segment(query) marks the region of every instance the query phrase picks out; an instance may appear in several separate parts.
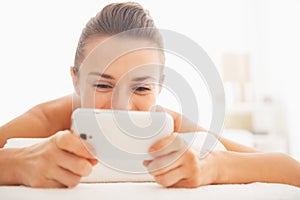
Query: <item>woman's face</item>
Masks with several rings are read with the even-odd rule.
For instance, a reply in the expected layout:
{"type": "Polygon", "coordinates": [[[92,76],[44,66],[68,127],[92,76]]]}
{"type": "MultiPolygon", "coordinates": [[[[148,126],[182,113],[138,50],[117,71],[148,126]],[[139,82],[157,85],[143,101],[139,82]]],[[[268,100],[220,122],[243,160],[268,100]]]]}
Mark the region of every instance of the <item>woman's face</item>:
{"type": "MultiPolygon", "coordinates": [[[[88,56],[80,67],[79,72],[79,77],[72,74],[75,88],[80,97],[82,107],[104,109],[131,110],[148,111],[156,104],[156,100],[161,88],[160,84],[162,80],[162,62],[158,50],[150,49],[139,49],[116,55],[114,49],[122,49],[126,43],[118,41],[113,44],[109,44],[107,49],[104,44],[103,48],[99,47],[107,38],[103,37],[98,37],[89,40],[85,48],[85,55],[89,55],[88,56]]],[[[138,41],[140,43],[145,43],[137,46],[147,45],[144,41],[138,41]]]]}

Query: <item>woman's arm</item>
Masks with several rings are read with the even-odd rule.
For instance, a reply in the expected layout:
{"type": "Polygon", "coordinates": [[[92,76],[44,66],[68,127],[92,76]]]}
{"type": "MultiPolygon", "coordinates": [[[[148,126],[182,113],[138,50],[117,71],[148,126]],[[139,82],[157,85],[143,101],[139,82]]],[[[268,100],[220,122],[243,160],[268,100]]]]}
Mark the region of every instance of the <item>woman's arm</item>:
{"type": "Polygon", "coordinates": [[[193,132],[207,132],[212,134],[224,145],[227,150],[231,151],[240,152],[244,152],[248,153],[253,152],[259,152],[258,150],[253,148],[249,147],[243,145],[224,138],[216,134],[212,133],[207,130],[203,128],[186,117],[174,111],[165,108],[159,107],[158,107],[157,111],[162,111],[162,110],[166,112],[172,116],[174,120],[174,132],[184,133],[193,132]]]}
{"type": "Polygon", "coordinates": [[[77,185],[82,177],[87,175],[92,171],[92,167],[98,162],[86,149],[84,143],[81,138],[72,133],[68,130],[60,131],[47,139],[45,141],[38,144],[22,148],[14,148],[0,149],[0,185],[24,185],[32,187],[73,187],[77,185]]]}
{"type": "Polygon", "coordinates": [[[78,107],[78,105],[73,105],[74,100],[72,94],[55,100],[40,104],[31,109],[19,117],[11,121],[0,128],[0,148],[4,145],[7,139],[17,137],[50,137],[42,143],[23,148],[16,148],[0,149],[0,185],[25,185],[33,187],[72,187],[78,184],[82,176],[86,176],[91,172],[92,166],[97,163],[93,156],[86,150],[85,146],[80,138],[69,131],[70,125],[70,119],[73,108],[78,107]]]}
{"type": "Polygon", "coordinates": [[[212,153],[216,159],[216,163],[218,167],[218,174],[216,179],[214,183],[247,183],[256,182],[277,183],[288,184],[300,187],[300,163],[288,156],[284,154],[280,153],[240,153],[229,151],[218,151],[212,153]]]}
{"type": "Polygon", "coordinates": [[[48,137],[58,131],[68,129],[70,128],[70,119],[72,111],[73,101],[73,95],[69,95],[64,97],[37,105],[25,113],[6,124],[0,127],[0,147],[3,147],[6,142],[8,138],[25,137],[48,137]]]}
{"type": "Polygon", "coordinates": [[[198,187],[202,185],[217,184],[239,184],[256,182],[279,183],[292,185],[300,187],[300,163],[287,155],[279,153],[253,153],[226,151],[212,151],[203,158],[203,156],[199,157],[199,150],[192,148],[186,148],[186,144],[175,134],[174,134],[159,141],[152,146],[149,151],[154,157],[154,159],[150,161],[145,161],[144,164],[148,169],[149,173],[152,174],[156,182],[166,187],[176,187],[191,188],[198,187]]]}
{"type": "MultiPolygon", "coordinates": [[[[288,184],[300,187],[300,163],[287,155],[279,153],[262,153],[255,149],[239,144],[218,136],[214,134],[225,147],[229,151],[213,151],[204,158],[198,158],[198,152],[191,149],[187,150],[179,138],[174,134],[159,141],[152,146],[151,151],[156,151],[154,161],[145,161],[144,164],[155,178],[156,182],[166,187],[197,187],[201,185],[216,184],[221,183],[225,184],[232,183],[247,183],[256,182],[279,183],[288,184]],[[176,155],[182,155],[178,160],[176,155]],[[166,161],[170,164],[166,167],[166,161]],[[185,152],[182,154],[183,149],[185,152]]],[[[201,131],[208,132],[201,127],[196,125],[188,119],[175,112],[166,109],[164,110],[173,116],[175,125],[174,128],[175,132],[188,132],[201,131]]]]}
{"type": "Polygon", "coordinates": [[[218,140],[223,144],[228,151],[231,151],[243,153],[256,153],[260,152],[260,151],[251,147],[246,146],[232,141],[227,139],[220,136],[217,136],[218,140]]]}

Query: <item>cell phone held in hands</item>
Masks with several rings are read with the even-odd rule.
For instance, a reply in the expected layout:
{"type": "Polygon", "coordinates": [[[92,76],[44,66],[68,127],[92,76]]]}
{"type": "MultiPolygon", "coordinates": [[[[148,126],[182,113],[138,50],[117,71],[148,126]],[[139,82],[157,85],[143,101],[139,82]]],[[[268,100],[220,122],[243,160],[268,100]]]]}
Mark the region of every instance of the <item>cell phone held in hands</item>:
{"type": "Polygon", "coordinates": [[[168,113],[162,112],[135,111],[119,110],[94,109],[88,108],[78,108],[72,114],[72,119],[71,130],[82,138],[87,143],[86,148],[91,151],[98,160],[111,167],[115,168],[132,169],[134,162],[140,163],[144,160],[150,160],[153,158],[148,153],[150,146],[161,139],[169,135],[173,132],[174,124],[173,118],[168,113]]]}

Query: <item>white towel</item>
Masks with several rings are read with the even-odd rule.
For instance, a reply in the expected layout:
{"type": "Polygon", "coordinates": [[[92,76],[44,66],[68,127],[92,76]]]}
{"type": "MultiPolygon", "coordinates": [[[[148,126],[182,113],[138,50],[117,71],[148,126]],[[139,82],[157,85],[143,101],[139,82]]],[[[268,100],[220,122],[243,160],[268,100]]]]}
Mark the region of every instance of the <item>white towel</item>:
{"type": "Polygon", "coordinates": [[[108,200],[124,200],[128,199],[133,200],[164,200],[168,199],[177,200],[210,200],[214,199],[227,200],[300,200],[300,188],[282,184],[257,183],[249,184],[238,184],[216,185],[201,186],[201,187],[190,189],[164,188],[155,183],[97,183],[88,184],[80,183],[77,187],[70,189],[39,189],[21,186],[0,186],[0,196],[1,200],[80,200],[84,199],[91,200],[97,200],[101,199],[108,200]]]}
{"type": "MultiPolygon", "coordinates": [[[[118,171],[106,166],[100,161],[99,164],[94,167],[92,173],[88,176],[81,179],[81,183],[93,183],[99,182],[97,183],[108,182],[150,182],[154,181],[153,177],[149,173],[137,174],[129,173],[118,171]]],[[[195,133],[195,135],[191,137],[191,134],[180,134],[180,136],[187,141],[193,141],[192,146],[196,148],[200,151],[200,150],[206,152],[212,149],[217,150],[226,150],[224,146],[219,142],[215,139],[211,140],[208,140],[207,134],[202,132],[198,132],[200,133],[195,133]]],[[[49,138],[14,138],[8,140],[4,148],[19,148],[29,146],[46,140],[49,138]]],[[[147,171],[145,167],[145,172],[147,171]]]]}

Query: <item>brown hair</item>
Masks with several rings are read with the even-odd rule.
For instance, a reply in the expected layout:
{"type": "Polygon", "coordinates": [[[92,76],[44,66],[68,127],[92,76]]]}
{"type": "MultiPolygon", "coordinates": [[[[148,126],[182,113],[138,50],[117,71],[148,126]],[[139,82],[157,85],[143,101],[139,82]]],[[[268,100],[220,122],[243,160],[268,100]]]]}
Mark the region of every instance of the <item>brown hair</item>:
{"type": "MultiPolygon", "coordinates": [[[[84,60],[85,54],[84,50],[89,38],[93,36],[102,35],[113,35],[134,29],[143,29],[143,31],[137,32],[131,36],[143,38],[155,43],[157,47],[163,49],[163,44],[161,36],[152,19],[148,11],[143,8],[140,4],[132,2],[128,2],[126,3],[113,3],[106,6],[94,17],[90,19],[83,30],[81,35],[79,41],[77,48],[75,57],[74,70],[78,70],[79,66],[82,62],[84,60]]],[[[163,57],[163,63],[164,61],[164,54],[163,57]]]]}

